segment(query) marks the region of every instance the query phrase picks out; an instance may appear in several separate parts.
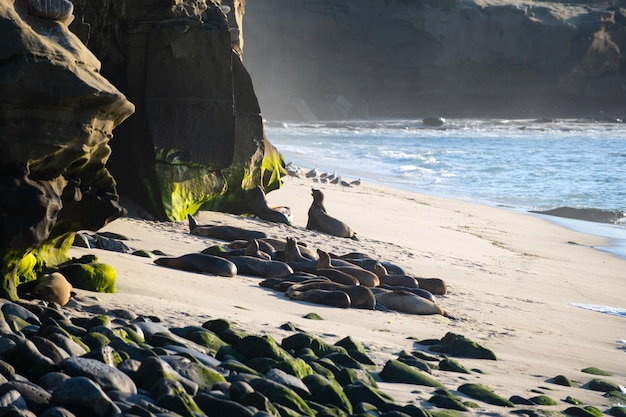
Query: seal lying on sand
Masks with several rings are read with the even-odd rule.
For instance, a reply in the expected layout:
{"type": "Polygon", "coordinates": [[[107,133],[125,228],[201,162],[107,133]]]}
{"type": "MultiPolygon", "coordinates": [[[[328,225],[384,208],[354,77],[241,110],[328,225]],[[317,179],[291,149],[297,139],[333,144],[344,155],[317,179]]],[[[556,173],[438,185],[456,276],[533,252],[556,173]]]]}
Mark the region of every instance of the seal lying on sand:
{"type": "Polygon", "coordinates": [[[317,250],[319,258],[317,262],[317,270],[330,269],[334,269],[346,273],[355,277],[361,285],[368,287],[375,287],[379,285],[380,281],[377,275],[356,265],[344,266],[332,266],[330,255],[326,252],[319,249],[317,250]]]}
{"type": "Polygon", "coordinates": [[[309,280],[298,284],[294,284],[287,289],[285,293],[288,297],[293,298],[292,295],[295,292],[307,292],[311,290],[341,291],[345,292],[349,295],[351,303],[350,306],[356,308],[375,309],[376,301],[374,294],[370,288],[359,285],[344,285],[332,282],[325,282],[317,280],[309,280]]]}
{"type": "Polygon", "coordinates": [[[349,295],[343,291],[335,290],[329,290],[314,289],[306,291],[296,291],[291,294],[290,299],[309,302],[317,304],[329,305],[334,307],[347,308],[351,307],[351,300],[349,295]]]}
{"type": "Polygon", "coordinates": [[[249,230],[233,226],[209,225],[198,225],[195,219],[190,215],[188,215],[189,227],[190,234],[228,241],[258,239],[262,239],[267,237],[266,233],[258,231],[249,230]]]}
{"type": "Polygon", "coordinates": [[[293,220],[293,216],[289,207],[282,206],[278,207],[269,207],[263,190],[259,185],[249,192],[252,194],[253,205],[252,214],[264,220],[278,223],[291,224],[293,220]]]}
{"type": "Polygon", "coordinates": [[[226,259],[219,257],[201,253],[193,253],[175,257],[163,257],[155,259],[154,263],[158,265],[180,270],[191,272],[205,273],[228,277],[234,277],[237,273],[237,268],[234,263],[226,259]]]}
{"type": "Polygon", "coordinates": [[[72,294],[72,290],[73,288],[70,282],[59,272],[55,272],[53,273],[44,275],[36,281],[36,285],[32,291],[32,293],[36,298],[50,302],[54,302],[61,306],[65,306],[70,301],[72,294]]]}
{"type": "Polygon", "coordinates": [[[375,295],[377,304],[391,310],[410,314],[423,315],[439,314],[451,318],[441,307],[429,300],[406,291],[398,290],[394,291],[378,290],[375,295]]]}
{"type": "Polygon", "coordinates": [[[418,288],[419,286],[418,281],[413,277],[406,275],[389,275],[385,267],[381,263],[377,262],[374,266],[374,271],[379,278],[381,284],[392,286],[402,286],[412,288],[418,288]]]}
{"type": "Polygon", "coordinates": [[[348,225],[337,219],[328,215],[323,203],[324,197],[323,193],[317,189],[312,189],[313,202],[308,211],[308,221],[305,229],[320,231],[335,236],[356,239],[356,234],[348,225]]]}
{"type": "Polygon", "coordinates": [[[285,277],[294,273],[293,269],[286,263],[279,261],[267,260],[249,256],[234,256],[227,259],[236,265],[238,273],[244,275],[261,277],[266,278],[285,277]]]}

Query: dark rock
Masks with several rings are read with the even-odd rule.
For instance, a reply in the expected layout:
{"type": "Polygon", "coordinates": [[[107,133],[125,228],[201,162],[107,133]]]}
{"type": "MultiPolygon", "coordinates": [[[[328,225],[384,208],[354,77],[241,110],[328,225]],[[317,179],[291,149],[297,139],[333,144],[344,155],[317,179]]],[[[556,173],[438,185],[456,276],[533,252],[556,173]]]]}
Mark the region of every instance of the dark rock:
{"type": "Polygon", "coordinates": [[[55,388],[65,381],[70,378],[70,376],[61,372],[49,372],[41,376],[41,377],[38,381],[39,386],[50,392],[54,391],[55,388]]]}
{"type": "Polygon", "coordinates": [[[514,404],[510,401],[504,398],[499,396],[495,393],[488,387],[482,384],[478,384],[468,383],[469,384],[464,384],[459,387],[458,390],[472,398],[491,404],[506,407],[514,407],[514,404]]]}
{"type": "Polygon", "coordinates": [[[291,389],[279,383],[267,379],[258,378],[248,381],[254,390],[262,394],[275,404],[282,405],[302,414],[308,415],[312,415],[312,411],[303,399],[291,389]]]}
{"type": "Polygon", "coordinates": [[[251,417],[255,415],[254,411],[250,408],[240,404],[234,401],[217,398],[211,395],[204,393],[195,396],[194,400],[201,410],[205,412],[207,415],[216,416],[220,416],[247,417],[251,417]]]}
{"type": "Polygon", "coordinates": [[[270,370],[266,374],[266,378],[276,382],[289,388],[295,391],[297,394],[306,399],[310,397],[311,394],[307,386],[298,378],[283,371],[275,368],[270,370]]]}
{"type": "Polygon", "coordinates": [[[594,391],[608,392],[615,391],[620,391],[619,385],[615,383],[597,378],[590,381],[586,384],[587,388],[594,391]]]}
{"type": "Polygon", "coordinates": [[[39,414],[39,416],[37,417],[76,417],[75,414],[74,414],[67,409],[62,407],[54,406],[46,409],[43,413],[39,414]]]}
{"type": "Polygon", "coordinates": [[[444,387],[441,383],[429,375],[399,361],[395,360],[388,360],[383,369],[378,375],[386,382],[398,382],[435,387],[444,387]]]}
{"type": "Polygon", "coordinates": [[[464,336],[448,332],[438,343],[430,346],[429,349],[433,351],[459,357],[482,359],[496,360],[495,354],[490,350],[481,346],[477,343],[468,339],[464,336]]]}
{"type": "MultiPolygon", "coordinates": [[[[393,410],[395,404],[395,400],[381,391],[375,388],[358,383],[357,383],[344,387],[344,392],[352,404],[368,403],[374,406],[378,410],[384,412],[393,410]]],[[[356,408],[354,412],[359,412],[356,408]]]]}
{"type": "Polygon", "coordinates": [[[52,360],[53,363],[56,364],[69,357],[69,354],[64,350],[59,347],[51,341],[42,337],[35,336],[30,338],[31,342],[35,345],[40,353],[52,360]]]}
{"type": "Polygon", "coordinates": [[[302,382],[307,386],[312,395],[311,399],[316,402],[322,404],[330,404],[340,408],[348,414],[352,414],[353,408],[348,398],[343,391],[343,388],[335,381],[326,378],[317,374],[313,374],[303,378],[302,382]]]}
{"type": "Polygon", "coordinates": [[[12,389],[4,389],[0,391],[0,408],[8,407],[17,409],[26,410],[29,408],[26,402],[22,397],[19,391],[12,389]]]}
{"type": "Polygon", "coordinates": [[[137,393],[137,388],[131,378],[117,369],[94,359],[78,357],[71,357],[62,361],[59,365],[61,369],[69,375],[75,377],[81,376],[89,378],[99,385],[104,391],[117,390],[124,392],[137,393]]]}
{"type": "Polygon", "coordinates": [[[74,411],[77,414],[82,415],[88,414],[100,417],[107,417],[122,413],[121,410],[117,407],[97,384],[85,377],[73,377],[64,382],[53,391],[51,398],[51,404],[62,406],[74,411]],[[75,395],[80,392],[82,395],[75,395]]]}
{"type": "Polygon", "coordinates": [[[9,354],[8,359],[15,368],[17,372],[25,376],[31,380],[37,380],[45,373],[50,371],[54,365],[53,361],[39,352],[34,344],[28,340],[22,340],[17,342],[15,347],[9,354]]]}
{"type": "Polygon", "coordinates": [[[52,396],[44,389],[32,383],[28,382],[11,381],[0,386],[0,393],[4,393],[10,391],[17,391],[26,403],[28,405],[28,409],[36,413],[42,412],[49,404],[52,396]]]}
{"type": "Polygon", "coordinates": [[[518,405],[522,405],[531,406],[536,405],[536,403],[530,400],[518,395],[514,395],[509,398],[509,402],[510,401],[514,404],[518,405]]]}
{"type": "MultiPolygon", "coordinates": [[[[284,173],[282,158],[265,137],[261,115],[250,77],[232,43],[234,34],[240,33],[233,20],[231,26],[217,4],[209,2],[201,8],[190,1],[176,8],[155,0],[142,2],[140,6],[127,7],[115,2],[94,3],[86,0],[75,0],[75,21],[89,25],[88,45],[103,61],[103,71],[133,99],[138,111],[117,132],[119,138],[113,144],[114,150],[109,162],[111,171],[118,181],[121,194],[131,196],[152,215],[160,219],[181,220],[192,214],[204,203],[210,204],[209,209],[249,213],[251,208],[246,200],[246,191],[260,184],[267,192],[277,188],[284,173]]],[[[243,14],[243,1],[237,1],[236,13],[243,14]]],[[[74,28],[78,33],[82,25],[77,23],[74,28]]]]}
{"type": "Polygon", "coordinates": [[[57,21],[28,14],[28,8],[15,8],[12,4],[0,10],[0,30],[5,34],[0,41],[3,64],[0,69],[0,121],[0,146],[4,151],[1,158],[0,197],[3,213],[0,237],[0,257],[2,261],[2,297],[17,300],[17,280],[30,281],[36,278],[38,269],[66,257],[73,233],[79,230],[95,230],[124,213],[119,205],[115,182],[104,165],[111,151],[108,145],[112,129],[132,113],[133,105],[99,74],[100,63],[67,27],[68,21],[57,21]],[[44,83],[32,83],[32,79],[46,79],[44,83]]]}

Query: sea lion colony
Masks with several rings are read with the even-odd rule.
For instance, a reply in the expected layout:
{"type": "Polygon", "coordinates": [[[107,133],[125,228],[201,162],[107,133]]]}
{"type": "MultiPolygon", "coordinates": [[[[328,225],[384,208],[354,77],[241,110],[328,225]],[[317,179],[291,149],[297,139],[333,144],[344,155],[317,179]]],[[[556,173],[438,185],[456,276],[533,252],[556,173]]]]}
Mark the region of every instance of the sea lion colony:
{"type": "MultiPolygon", "coordinates": [[[[453,318],[436,303],[435,295],[443,295],[448,291],[444,281],[437,278],[410,277],[400,266],[374,258],[362,253],[349,253],[342,255],[334,255],[319,249],[315,250],[291,237],[284,239],[269,238],[265,232],[229,226],[199,225],[193,217],[189,215],[189,233],[196,235],[229,242],[222,245],[212,245],[200,253],[188,254],[178,257],[162,257],[153,261],[158,265],[187,271],[232,277],[238,274],[263,278],[259,285],[285,294],[289,299],[346,308],[374,309],[423,315],[438,314],[453,318]]],[[[317,210],[323,210],[323,200],[318,197],[314,204],[317,210]]],[[[314,199],[318,190],[313,190],[314,199]]]]}

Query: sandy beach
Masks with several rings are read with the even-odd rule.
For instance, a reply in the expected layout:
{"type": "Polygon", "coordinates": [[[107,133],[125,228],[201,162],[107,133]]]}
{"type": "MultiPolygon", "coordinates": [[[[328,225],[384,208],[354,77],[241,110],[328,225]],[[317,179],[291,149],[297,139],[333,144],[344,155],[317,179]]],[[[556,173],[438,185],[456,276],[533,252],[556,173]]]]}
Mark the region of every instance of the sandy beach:
{"type": "MultiPolygon", "coordinates": [[[[270,205],[292,207],[295,225],[290,226],[221,213],[201,212],[196,215],[200,223],[228,224],[263,231],[277,239],[292,236],[312,247],[339,254],[357,251],[400,265],[411,275],[442,278],[448,283],[448,295],[437,297],[437,303],[458,319],[454,320],[440,316],[420,316],[391,312],[335,308],[288,300],[283,294],[259,286],[260,278],[241,276],[227,278],[179,271],[157,266],[152,259],[94,249],[72,248],[69,255],[77,257],[90,252],[117,269],[117,294],[101,294],[78,290],[77,299],[84,305],[99,304],[107,308],[126,308],[138,314],[159,316],[167,326],[199,325],[210,318],[227,318],[238,328],[253,334],[270,334],[279,341],[292,333],[278,327],[288,322],[331,343],[349,335],[361,342],[379,367],[402,351],[419,349],[414,340],[442,338],[448,331],[463,335],[494,351],[499,360],[458,359],[465,367],[482,371],[465,374],[433,370],[433,376],[452,391],[466,382],[483,383],[505,398],[516,395],[528,398],[543,393],[558,401],[559,405],[545,408],[560,412],[571,405],[562,401],[569,395],[603,411],[615,405],[600,393],[583,387],[595,376],[580,372],[582,368],[597,367],[613,373],[607,380],[626,386],[626,350],[620,340],[626,338],[626,318],[575,307],[572,302],[626,308],[625,260],[594,248],[609,245],[603,239],[559,227],[541,216],[407,192],[371,184],[351,188],[315,183],[307,179],[287,178],[282,188],[267,195],[270,205]],[[327,212],[349,224],[358,233],[357,241],[305,230],[312,186],[324,191],[327,212]],[[547,382],[556,375],[565,375],[576,383],[574,387],[565,387],[547,382]],[[324,320],[309,320],[302,317],[313,311],[324,320]]],[[[190,235],[187,223],[152,222],[129,216],[107,225],[103,230],[127,235],[132,249],[159,250],[174,256],[199,251],[220,241],[190,235]]],[[[399,402],[432,408],[426,401],[434,389],[421,386],[385,383],[380,385],[399,402]]],[[[509,413],[509,409],[481,403],[474,415],[509,413]]]]}

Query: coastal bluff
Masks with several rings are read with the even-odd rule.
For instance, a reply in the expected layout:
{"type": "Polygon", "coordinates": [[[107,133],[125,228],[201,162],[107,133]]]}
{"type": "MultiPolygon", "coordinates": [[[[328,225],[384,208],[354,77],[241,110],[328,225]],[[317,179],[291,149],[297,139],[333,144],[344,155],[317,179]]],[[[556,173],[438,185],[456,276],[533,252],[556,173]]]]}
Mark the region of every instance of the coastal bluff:
{"type": "Polygon", "coordinates": [[[433,0],[345,1],[316,0],[269,0],[247,3],[245,64],[251,72],[265,117],[277,120],[321,120],[372,117],[420,117],[431,116],[485,118],[585,117],[605,119],[621,118],[626,115],[625,65],[623,56],[626,45],[626,11],[624,1],[595,2],[590,1],[433,0]]]}

